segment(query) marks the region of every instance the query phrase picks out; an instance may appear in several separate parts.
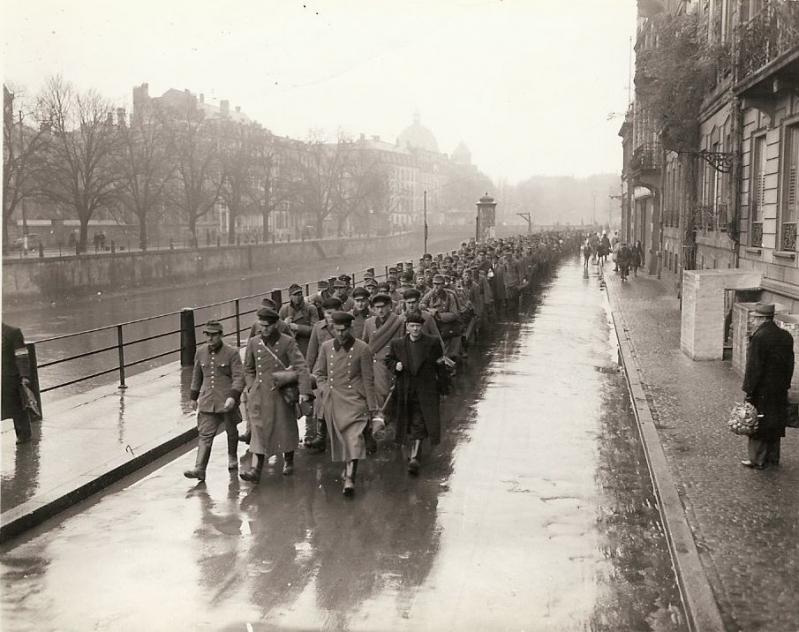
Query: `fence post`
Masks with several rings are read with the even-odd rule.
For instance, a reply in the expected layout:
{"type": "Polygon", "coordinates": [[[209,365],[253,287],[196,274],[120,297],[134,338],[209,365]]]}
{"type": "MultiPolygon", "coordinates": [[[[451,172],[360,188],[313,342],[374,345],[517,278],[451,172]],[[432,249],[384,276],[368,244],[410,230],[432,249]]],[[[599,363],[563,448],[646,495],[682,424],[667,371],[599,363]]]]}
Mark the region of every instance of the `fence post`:
{"type": "Polygon", "coordinates": [[[270,297],[274,303],[275,302],[278,312],[283,303],[282,298],[282,289],[273,289],[270,294],[272,295],[270,297]]]}
{"type": "Polygon", "coordinates": [[[35,394],[41,415],[44,417],[44,413],[42,409],[38,369],[37,353],[36,350],[35,343],[26,343],[27,352],[28,352],[30,380],[32,389],[35,394]]]}
{"type": "Polygon", "coordinates": [[[181,366],[193,366],[196,349],[196,336],[194,312],[194,308],[182,308],[180,314],[180,325],[181,345],[180,350],[181,366]]]}
{"type": "Polygon", "coordinates": [[[119,389],[126,389],[127,387],[125,381],[125,369],[124,350],[123,329],[123,325],[119,324],[117,327],[117,342],[119,362],[119,376],[120,382],[119,389]]]}
{"type": "Polygon", "coordinates": [[[234,303],[235,307],[235,315],[236,337],[236,341],[237,347],[241,347],[241,338],[240,315],[240,303],[239,299],[235,299],[234,303]]]}

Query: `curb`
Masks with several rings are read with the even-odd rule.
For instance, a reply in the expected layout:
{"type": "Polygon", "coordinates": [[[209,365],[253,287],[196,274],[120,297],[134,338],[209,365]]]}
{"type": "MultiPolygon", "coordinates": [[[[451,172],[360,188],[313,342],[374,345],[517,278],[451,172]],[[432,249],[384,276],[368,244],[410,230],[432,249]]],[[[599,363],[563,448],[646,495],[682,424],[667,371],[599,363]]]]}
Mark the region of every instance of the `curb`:
{"type": "Polygon", "coordinates": [[[162,437],[138,447],[143,450],[140,454],[129,459],[122,457],[102,465],[50,491],[40,495],[5,512],[0,515],[0,543],[4,543],[50,518],[149,464],[171,451],[197,438],[197,428],[195,426],[166,439],[162,437]]]}
{"type": "Polygon", "coordinates": [[[724,632],[725,628],[720,611],[700,558],[692,533],[655,425],[651,408],[647,400],[640,376],[641,372],[621,309],[611,299],[610,286],[606,284],[606,293],[617,341],[619,345],[619,360],[624,370],[632,404],[636,419],[666,536],[680,592],[686,612],[688,628],[694,632],[724,632]]]}

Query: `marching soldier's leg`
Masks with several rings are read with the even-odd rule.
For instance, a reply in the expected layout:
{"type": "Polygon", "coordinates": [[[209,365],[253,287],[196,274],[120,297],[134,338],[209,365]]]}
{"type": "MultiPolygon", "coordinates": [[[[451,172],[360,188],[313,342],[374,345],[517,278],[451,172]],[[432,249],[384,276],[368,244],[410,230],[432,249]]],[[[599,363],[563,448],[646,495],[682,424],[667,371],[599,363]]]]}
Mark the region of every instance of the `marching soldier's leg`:
{"type": "Polygon", "coordinates": [[[263,454],[253,454],[253,460],[251,468],[240,473],[239,475],[241,479],[250,482],[257,483],[259,482],[264,463],[265,458],[263,454]]]}
{"type": "Polygon", "coordinates": [[[228,471],[234,471],[238,469],[237,443],[239,439],[236,420],[229,415],[227,415],[226,424],[227,447],[228,461],[228,471]]]}
{"type": "Polygon", "coordinates": [[[355,478],[357,471],[358,459],[352,460],[346,462],[344,476],[343,495],[349,497],[353,496],[355,491],[355,478]]]}
{"type": "Polygon", "coordinates": [[[197,418],[199,438],[195,466],[193,469],[184,471],[184,476],[188,478],[195,478],[201,481],[205,481],[206,469],[210,456],[213,440],[216,433],[218,422],[217,416],[213,413],[208,413],[198,412],[197,418]]]}
{"type": "Polygon", "coordinates": [[[284,452],[283,454],[284,462],[282,472],[283,475],[292,475],[294,470],[294,451],[284,452]]]}

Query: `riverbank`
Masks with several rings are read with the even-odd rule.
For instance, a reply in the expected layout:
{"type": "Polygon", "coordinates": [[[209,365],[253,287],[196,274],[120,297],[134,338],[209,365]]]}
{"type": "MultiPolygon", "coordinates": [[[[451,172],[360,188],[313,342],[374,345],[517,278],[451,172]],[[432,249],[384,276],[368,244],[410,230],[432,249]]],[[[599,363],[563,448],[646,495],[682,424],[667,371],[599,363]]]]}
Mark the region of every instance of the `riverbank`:
{"type": "MultiPolygon", "coordinates": [[[[387,237],[358,238],[337,240],[313,240],[273,244],[209,247],[174,251],[105,253],[43,259],[6,260],[3,264],[3,313],[12,313],[34,308],[51,307],[56,304],[65,306],[99,296],[105,299],[123,295],[127,298],[159,288],[178,287],[182,288],[207,286],[209,282],[239,281],[262,276],[265,271],[306,267],[309,262],[322,264],[325,269],[332,269],[337,261],[364,260],[372,267],[377,257],[382,261],[392,255],[405,259],[413,252],[414,261],[421,253],[422,235],[415,231],[387,237]]],[[[453,231],[430,240],[430,248],[436,250],[453,248],[470,236],[453,231]]]]}

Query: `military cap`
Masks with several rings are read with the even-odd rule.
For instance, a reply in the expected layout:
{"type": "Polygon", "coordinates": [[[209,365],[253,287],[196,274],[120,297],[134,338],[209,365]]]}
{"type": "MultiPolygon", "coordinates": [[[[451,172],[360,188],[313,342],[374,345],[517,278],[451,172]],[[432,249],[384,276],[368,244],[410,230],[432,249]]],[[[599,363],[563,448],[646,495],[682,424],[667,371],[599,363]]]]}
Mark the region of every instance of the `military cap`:
{"type": "Polygon", "coordinates": [[[406,315],[405,320],[406,323],[413,323],[424,324],[424,318],[420,312],[411,312],[406,315]]]}
{"type": "Polygon", "coordinates": [[[413,272],[409,270],[404,272],[403,272],[401,276],[401,281],[406,282],[412,282],[414,278],[413,272]]]}
{"type": "Polygon", "coordinates": [[[374,268],[367,268],[365,273],[364,276],[369,276],[374,277],[375,273],[375,272],[374,268]]]}
{"type": "Polygon", "coordinates": [[[291,284],[288,289],[288,293],[291,295],[298,293],[302,293],[303,292],[303,288],[299,285],[295,283],[296,284],[291,284]]]}
{"type": "Polygon", "coordinates": [[[277,304],[271,298],[267,297],[263,297],[261,300],[261,306],[270,308],[274,310],[277,309],[277,304]]]}
{"type": "Polygon", "coordinates": [[[359,287],[354,289],[351,295],[353,299],[358,298],[369,298],[369,293],[364,287],[359,287]]]}
{"type": "Polygon", "coordinates": [[[414,267],[413,266],[413,262],[412,261],[409,261],[405,262],[405,267],[410,268],[414,267]]]}
{"type": "Polygon", "coordinates": [[[389,267],[388,270],[389,275],[396,274],[397,272],[397,268],[395,267],[389,267]]]}
{"type": "Polygon", "coordinates": [[[339,278],[338,278],[334,281],[333,286],[335,288],[345,288],[347,287],[347,283],[343,280],[339,278]]]}
{"type": "Polygon", "coordinates": [[[421,292],[414,288],[409,288],[403,292],[403,297],[405,300],[412,299],[417,299],[417,300],[421,298],[421,292]]]}
{"type": "Polygon", "coordinates": [[[347,312],[337,311],[332,314],[331,318],[334,324],[350,326],[354,317],[353,315],[347,312]]]}
{"type": "Polygon", "coordinates": [[[773,317],[775,313],[775,304],[758,304],[754,311],[756,314],[764,316],[773,317]]]}
{"type": "Polygon", "coordinates": [[[223,329],[222,324],[215,320],[209,320],[206,324],[203,330],[203,333],[223,333],[223,329]]]}
{"type": "Polygon", "coordinates": [[[371,304],[374,305],[385,304],[389,304],[393,301],[389,295],[381,293],[377,293],[371,300],[371,304]]]}
{"type": "Polygon", "coordinates": [[[256,315],[259,321],[265,322],[271,324],[276,323],[279,319],[279,314],[275,310],[268,307],[262,307],[257,311],[256,315]]]}
{"type": "Polygon", "coordinates": [[[378,292],[379,291],[382,293],[386,293],[390,292],[390,287],[388,283],[386,282],[382,282],[377,285],[378,292]]]}
{"type": "Polygon", "coordinates": [[[377,287],[377,281],[373,278],[367,278],[364,282],[364,286],[367,287],[377,287]]]}
{"type": "Polygon", "coordinates": [[[441,274],[436,274],[433,278],[433,283],[439,283],[443,284],[445,281],[444,276],[440,275],[441,274]]]}
{"type": "Polygon", "coordinates": [[[424,253],[423,258],[424,259],[433,259],[433,258],[432,254],[428,253],[424,253]]]}
{"type": "Polygon", "coordinates": [[[343,275],[339,275],[338,279],[339,279],[345,282],[346,283],[350,283],[351,279],[351,277],[350,276],[346,274],[341,274],[343,275]]]}
{"type": "Polygon", "coordinates": [[[322,303],[322,309],[324,310],[331,309],[338,310],[341,308],[342,302],[339,298],[335,297],[327,297],[322,303]]]}
{"type": "Polygon", "coordinates": [[[317,288],[320,289],[325,289],[329,287],[329,282],[326,280],[319,280],[317,283],[317,288]]]}

